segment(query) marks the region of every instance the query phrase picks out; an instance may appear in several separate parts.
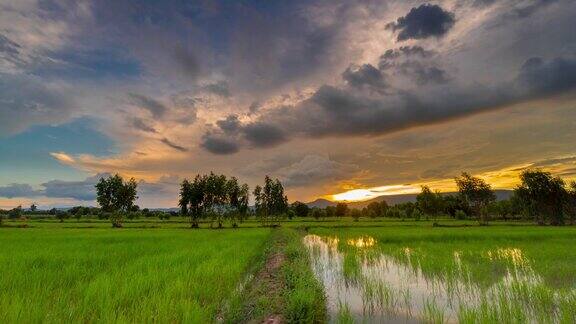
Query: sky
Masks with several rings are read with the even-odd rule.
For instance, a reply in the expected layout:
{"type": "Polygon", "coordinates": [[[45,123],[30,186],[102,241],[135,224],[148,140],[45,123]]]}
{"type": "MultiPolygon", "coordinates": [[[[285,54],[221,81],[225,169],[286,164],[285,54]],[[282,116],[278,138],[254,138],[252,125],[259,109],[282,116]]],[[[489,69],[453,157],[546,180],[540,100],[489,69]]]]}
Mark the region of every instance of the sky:
{"type": "Polygon", "coordinates": [[[422,184],[441,191],[454,191],[453,178],[464,171],[482,177],[498,189],[514,189],[522,170],[538,167],[570,181],[576,178],[576,0],[456,0],[434,1],[394,0],[221,1],[149,0],[0,0],[0,209],[35,203],[41,207],[95,205],[94,183],[101,177],[116,173],[138,180],[140,207],[176,207],[181,180],[212,171],[235,177],[253,187],[267,175],[282,180],[290,200],[310,201],[322,197],[337,200],[363,200],[380,195],[417,192],[422,184]]]}

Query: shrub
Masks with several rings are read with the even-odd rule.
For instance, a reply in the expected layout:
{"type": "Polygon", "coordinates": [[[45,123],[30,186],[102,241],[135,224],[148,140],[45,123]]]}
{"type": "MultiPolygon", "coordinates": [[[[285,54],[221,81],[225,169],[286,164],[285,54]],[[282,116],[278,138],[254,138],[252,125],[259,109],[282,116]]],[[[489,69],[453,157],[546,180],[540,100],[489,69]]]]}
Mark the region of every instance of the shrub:
{"type": "Polygon", "coordinates": [[[465,212],[461,210],[457,210],[455,214],[455,218],[459,220],[462,220],[467,218],[467,216],[465,212]]]}

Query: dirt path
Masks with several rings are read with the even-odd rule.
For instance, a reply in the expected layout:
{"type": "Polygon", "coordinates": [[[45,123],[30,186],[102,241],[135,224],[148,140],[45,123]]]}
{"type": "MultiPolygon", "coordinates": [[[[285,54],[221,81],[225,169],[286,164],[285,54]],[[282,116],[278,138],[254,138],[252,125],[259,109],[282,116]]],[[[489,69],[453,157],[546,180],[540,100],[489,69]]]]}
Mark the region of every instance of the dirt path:
{"type": "MultiPolygon", "coordinates": [[[[283,287],[283,283],[280,277],[280,269],[286,259],[283,251],[277,251],[270,254],[266,262],[264,268],[258,273],[255,279],[265,286],[270,294],[281,297],[283,287]]],[[[273,324],[285,323],[281,315],[275,312],[266,316],[262,322],[262,323],[273,324]]]]}
{"type": "Polygon", "coordinates": [[[255,271],[255,275],[246,286],[242,294],[242,300],[235,318],[229,318],[227,321],[221,318],[223,322],[260,323],[264,323],[277,324],[286,322],[282,315],[284,304],[284,298],[283,294],[285,285],[281,271],[286,259],[285,252],[286,241],[278,230],[273,230],[272,237],[268,244],[266,255],[259,269],[255,271]]]}

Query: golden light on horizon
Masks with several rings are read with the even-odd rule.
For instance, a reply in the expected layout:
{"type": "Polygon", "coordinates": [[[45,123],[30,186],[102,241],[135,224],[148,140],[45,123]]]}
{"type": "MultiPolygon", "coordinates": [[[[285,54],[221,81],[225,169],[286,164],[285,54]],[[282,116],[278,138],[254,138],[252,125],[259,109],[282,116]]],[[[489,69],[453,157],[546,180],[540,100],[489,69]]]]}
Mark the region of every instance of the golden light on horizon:
{"type": "Polygon", "coordinates": [[[342,193],[331,195],[331,200],[338,201],[347,201],[352,202],[369,200],[380,196],[387,195],[405,194],[416,193],[420,191],[420,187],[413,185],[390,185],[388,186],[383,186],[366,189],[355,189],[347,191],[342,193]]]}
{"type": "MultiPolygon", "coordinates": [[[[442,179],[412,184],[382,186],[369,188],[355,189],[328,196],[330,200],[337,201],[356,202],[369,200],[381,196],[420,193],[422,184],[430,187],[433,191],[448,192],[458,191],[453,178],[442,179]]],[[[536,162],[513,165],[499,169],[488,171],[473,175],[482,178],[492,186],[492,189],[500,189],[513,190],[520,181],[519,177],[522,171],[535,167],[556,174],[568,173],[576,165],[576,161],[573,161],[574,155],[556,157],[559,162],[550,164],[545,167],[538,166],[536,162]],[[562,160],[571,160],[567,163],[563,162],[562,160]]],[[[568,175],[563,177],[566,182],[576,180],[575,176],[568,175]]]]}

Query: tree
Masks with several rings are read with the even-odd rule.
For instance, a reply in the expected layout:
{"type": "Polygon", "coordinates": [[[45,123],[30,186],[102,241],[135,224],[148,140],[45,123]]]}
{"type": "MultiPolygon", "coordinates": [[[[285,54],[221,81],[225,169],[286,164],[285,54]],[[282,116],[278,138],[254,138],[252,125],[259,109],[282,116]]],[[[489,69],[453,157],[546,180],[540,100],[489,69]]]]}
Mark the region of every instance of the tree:
{"type": "Polygon", "coordinates": [[[35,212],[37,210],[37,206],[33,203],[30,207],[30,211],[33,212],[35,212]]]}
{"type": "Polygon", "coordinates": [[[319,208],[312,208],[311,210],[311,214],[314,219],[318,220],[324,217],[325,213],[325,211],[319,208]]]}
{"type": "Polygon", "coordinates": [[[346,215],[348,211],[348,206],[346,203],[340,202],[338,203],[337,204],[335,210],[335,216],[340,217],[342,217],[346,215]]]}
{"type": "Polygon", "coordinates": [[[203,217],[210,217],[212,228],[216,223],[218,228],[222,228],[225,220],[230,220],[233,227],[238,227],[238,221],[242,221],[249,212],[249,188],[247,184],[240,185],[237,179],[233,177],[229,179],[224,175],[217,175],[212,172],[208,175],[197,175],[192,182],[185,178],[181,184],[179,205],[181,209],[181,215],[190,216],[191,228],[199,228],[199,220],[203,217]]]}
{"type": "Polygon", "coordinates": [[[310,209],[306,204],[299,201],[295,201],[297,202],[292,203],[291,208],[298,217],[305,217],[309,215],[310,209]]]}
{"type": "Polygon", "coordinates": [[[525,213],[533,218],[538,224],[543,225],[548,221],[553,225],[564,225],[564,215],[566,206],[569,199],[569,194],[566,190],[564,181],[558,177],[553,177],[551,173],[538,170],[526,170],[520,175],[521,183],[515,190],[515,194],[522,203],[525,213]]]}
{"type": "Polygon", "coordinates": [[[123,214],[130,211],[134,205],[134,202],[137,198],[137,184],[134,178],[132,178],[125,182],[119,174],[105,178],[101,178],[96,185],[97,195],[97,201],[104,212],[111,213],[110,218],[113,227],[117,228],[122,227],[123,219],[123,214]]]}
{"type": "Polygon", "coordinates": [[[367,210],[366,209],[367,216],[374,218],[377,217],[385,216],[388,208],[388,206],[387,202],[383,200],[384,201],[378,202],[374,201],[369,203],[366,208],[367,210]]]}
{"type": "Polygon", "coordinates": [[[263,225],[267,224],[268,221],[273,220],[277,220],[282,216],[286,214],[288,210],[288,200],[284,193],[284,189],[281,183],[278,179],[272,180],[269,176],[265,176],[264,187],[256,186],[254,191],[255,201],[255,206],[257,217],[259,217],[263,225]]]}
{"type": "Polygon", "coordinates": [[[64,220],[69,218],[70,216],[69,212],[61,210],[57,210],[56,215],[56,217],[61,223],[65,221],[64,220]]]}
{"type": "Polygon", "coordinates": [[[20,205],[16,207],[9,211],[8,217],[11,219],[17,219],[21,217],[22,213],[22,206],[20,205]]]}
{"type": "Polygon", "coordinates": [[[417,201],[418,207],[423,213],[427,215],[431,215],[435,216],[439,214],[443,211],[442,204],[443,200],[441,196],[438,192],[432,192],[428,186],[421,186],[421,192],[417,195],[416,199],[417,201]]]}
{"type": "Polygon", "coordinates": [[[336,208],[333,206],[327,206],[325,209],[326,218],[327,217],[334,217],[336,214],[336,208]]]}
{"type": "Polygon", "coordinates": [[[359,219],[362,215],[362,214],[361,210],[354,208],[352,208],[349,212],[350,216],[352,217],[355,222],[359,221],[359,219]]]}
{"type": "Polygon", "coordinates": [[[482,224],[487,224],[488,222],[486,208],[490,202],[495,201],[496,197],[489,184],[488,184],[483,180],[477,177],[474,177],[464,171],[460,177],[455,178],[459,193],[463,198],[471,207],[478,220],[482,224]]]}

